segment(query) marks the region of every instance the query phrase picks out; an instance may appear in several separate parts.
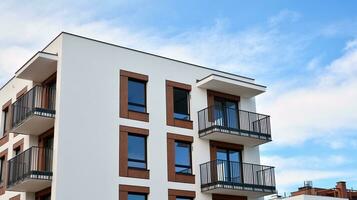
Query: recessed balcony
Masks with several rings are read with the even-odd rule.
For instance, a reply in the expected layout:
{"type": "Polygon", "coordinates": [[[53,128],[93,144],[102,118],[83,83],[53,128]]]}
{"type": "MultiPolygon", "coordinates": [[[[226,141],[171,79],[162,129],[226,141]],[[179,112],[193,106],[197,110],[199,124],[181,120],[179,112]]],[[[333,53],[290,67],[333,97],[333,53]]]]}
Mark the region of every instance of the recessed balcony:
{"type": "Polygon", "coordinates": [[[205,139],[225,142],[245,145],[250,146],[256,146],[271,141],[271,137],[270,116],[252,112],[242,110],[219,106],[211,106],[198,112],[199,137],[205,139]]]}
{"type": "Polygon", "coordinates": [[[22,192],[37,192],[51,186],[52,176],[52,168],[53,154],[52,149],[46,148],[32,147],[12,158],[8,163],[8,173],[7,190],[11,191],[22,192]]]}
{"type": "Polygon", "coordinates": [[[16,133],[32,135],[38,135],[46,131],[54,126],[55,109],[56,91],[55,85],[50,87],[35,86],[15,102],[13,103],[12,108],[12,132],[16,133]]]}
{"type": "Polygon", "coordinates": [[[274,167],[254,164],[247,163],[235,162],[223,160],[215,160],[200,165],[201,188],[202,192],[209,193],[230,195],[241,196],[246,196],[249,198],[257,198],[276,193],[275,176],[274,167]]]}

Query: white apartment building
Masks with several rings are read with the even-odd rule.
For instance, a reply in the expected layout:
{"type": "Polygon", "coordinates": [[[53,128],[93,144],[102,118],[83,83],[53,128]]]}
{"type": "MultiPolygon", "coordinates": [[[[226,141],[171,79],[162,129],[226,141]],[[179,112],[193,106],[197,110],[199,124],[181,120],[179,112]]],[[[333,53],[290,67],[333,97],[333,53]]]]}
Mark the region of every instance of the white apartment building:
{"type": "Polygon", "coordinates": [[[271,141],[270,116],[257,113],[256,108],[255,96],[265,92],[266,87],[255,83],[253,79],[184,62],[63,32],[25,63],[0,90],[0,107],[2,105],[0,151],[0,200],[166,200],[231,200],[258,199],[276,192],[274,167],[260,164],[259,145],[271,141]]]}

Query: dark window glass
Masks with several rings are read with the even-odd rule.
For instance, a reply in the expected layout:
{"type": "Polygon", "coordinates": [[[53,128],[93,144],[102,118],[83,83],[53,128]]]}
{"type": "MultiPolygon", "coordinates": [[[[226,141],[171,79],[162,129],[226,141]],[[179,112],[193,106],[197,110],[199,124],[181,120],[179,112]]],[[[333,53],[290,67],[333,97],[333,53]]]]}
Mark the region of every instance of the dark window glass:
{"type": "Polygon", "coordinates": [[[146,161],[146,138],[147,137],[130,134],[128,136],[128,167],[146,169],[147,166],[146,161]]]}
{"type": "Polygon", "coordinates": [[[177,88],[174,88],[174,118],[179,119],[188,120],[190,119],[189,106],[189,91],[177,88]]]}
{"type": "Polygon", "coordinates": [[[128,193],[128,200],[145,200],[147,199],[147,195],[145,194],[130,193],[128,193]]]}
{"type": "Polygon", "coordinates": [[[1,158],[0,159],[0,183],[3,183],[4,181],[4,172],[5,158],[3,157],[1,158]]]}
{"type": "Polygon", "coordinates": [[[20,146],[19,148],[18,146],[15,150],[14,148],[14,152],[15,156],[19,155],[21,150],[20,146]]]}
{"type": "Polygon", "coordinates": [[[8,108],[7,108],[3,110],[2,121],[2,132],[0,136],[3,136],[7,130],[7,125],[8,127],[7,123],[8,119],[7,120],[8,116],[8,108]]]}
{"type": "Polygon", "coordinates": [[[191,159],[191,144],[189,143],[175,141],[175,169],[176,173],[192,174],[191,159]]]}
{"type": "Polygon", "coordinates": [[[146,112],[146,84],[145,82],[133,79],[129,79],[128,82],[128,110],[140,112],[146,112]]]}
{"type": "Polygon", "coordinates": [[[176,200],[192,200],[192,198],[182,197],[176,197],[176,200]]]}

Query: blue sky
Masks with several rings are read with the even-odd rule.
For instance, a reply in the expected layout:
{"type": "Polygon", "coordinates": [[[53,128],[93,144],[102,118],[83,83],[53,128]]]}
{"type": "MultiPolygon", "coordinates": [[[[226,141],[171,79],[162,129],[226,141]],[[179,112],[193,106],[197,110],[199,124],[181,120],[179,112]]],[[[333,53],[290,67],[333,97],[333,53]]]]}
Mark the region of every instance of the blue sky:
{"type": "Polygon", "coordinates": [[[113,2],[96,0],[88,2],[81,0],[44,3],[36,0],[31,2],[17,1],[0,1],[0,84],[5,83],[23,63],[61,31],[66,31],[203,65],[255,78],[258,83],[268,85],[268,92],[258,97],[258,111],[272,116],[273,137],[274,141],[262,147],[262,163],[277,166],[277,182],[280,193],[289,192],[301,185],[304,180],[313,180],[316,186],[334,188],[335,181],[348,180],[348,186],[357,189],[357,104],[357,2],[352,0],[340,1],[336,0],[322,1],[281,0],[261,1],[175,1],[117,1],[113,2]]]}

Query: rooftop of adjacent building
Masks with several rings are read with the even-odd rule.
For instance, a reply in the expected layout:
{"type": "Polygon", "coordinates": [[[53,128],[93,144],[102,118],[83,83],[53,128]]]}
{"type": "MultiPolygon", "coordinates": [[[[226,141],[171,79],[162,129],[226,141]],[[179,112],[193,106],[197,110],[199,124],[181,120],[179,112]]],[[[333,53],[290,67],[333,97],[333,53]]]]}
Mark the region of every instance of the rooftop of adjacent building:
{"type": "Polygon", "coordinates": [[[310,197],[330,197],[333,199],[342,199],[357,200],[357,190],[349,189],[348,190],[347,185],[345,181],[341,181],[337,182],[335,187],[333,188],[324,188],[314,187],[312,183],[312,181],[305,181],[303,187],[298,188],[298,190],[293,192],[291,192],[291,197],[287,197],[277,196],[272,199],[297,199],[293,197],[304,196],[308,196],[311,198],[300,198],[303,199],[313,199],[310,197]]]}

